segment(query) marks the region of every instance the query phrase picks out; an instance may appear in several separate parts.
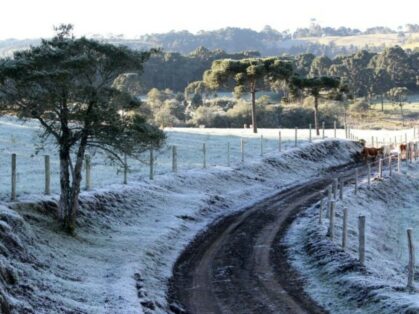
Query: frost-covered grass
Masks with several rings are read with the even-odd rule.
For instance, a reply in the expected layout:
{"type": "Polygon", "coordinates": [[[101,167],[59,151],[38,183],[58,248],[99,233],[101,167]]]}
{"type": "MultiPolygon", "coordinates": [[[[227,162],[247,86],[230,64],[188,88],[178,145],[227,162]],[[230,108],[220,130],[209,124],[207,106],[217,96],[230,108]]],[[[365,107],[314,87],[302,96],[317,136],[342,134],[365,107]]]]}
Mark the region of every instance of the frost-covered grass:
{"type": "MultiPolygon", "coordinates": [[[[308,130],[299,130],[299,148],[293,148],[294,129],[282,130],[283,152],[278,154],[278,130],[262,130],[255,136],[247,129],[216,130],[206,129],[167,129],[168,145],[178,145],[178,174],[171,173],[170,149],[165,149],[157,155],[155,180],[148,180],[148,166],[136,161],[130,161],[131,169],[128,186],[121,185],[122,176],[97,153],[93,159],[93,178],[94,190],[81,194],[81,209],[77,237],[69,237],[61,232],[53,216],[57,194],[43,198],[43,154],[50,153],[53,171],[52,192],[57,193],[57,170],[56,147],[50,144],[42,154],[33,156],[39,127],[35,121],[29,121],[22,125],[14,117],[1,117],[0,122],[0,159],[4,175],[0,178],[0,198],[6,201],[10,187],[10,153],[18,153],[18,195],[21,203],[1,203],[0,213],[0,306],[3,299],[10,303],[14,313],[141,313],[154,307],[157,313],[167,313],[166,300],[166,284],[177,256],[190,241],[213,221],[243,208],[278,191],[318,176],[328,168],[348,163],[359,146],[347,141],[327,141],[307,144],[308,130]],[[202,169],[202,145],[205,141],[208,149],[207,156],[208,169],[202,169]],[[245,163],[240,163],[240,140],[245,137],[245,163]],[[231,145],[231,167],[226,166],[227,142],[231,145]],[[264,156],[260,157],[260,134],[264,135],[264,156]]],[[[394,136],[395,132],[388,132],[352,130],[357,136],[394,136]]],[[[413,134],[412,130],[398,131],[396,135],[413,134]]],[[[326,130],[326,137],[333,137],[333,130],[326,130]]],[[[343,137],[343,130],[338,130],[338,137],[343,137]]]]}
{"type": "MultiPolygon", "coordinates": [[[[289,231],[285,241],[289,248],[289,256],[293,264],[303,276],[306,282],[306,291],[324,307],[334,313],[419,313],[419,294],[406,292],[408,255],[406,228],[413,228],[415,246],[419,247],[419,214],[417,207],[419,200],[419,164],[409,164],[407,169],[405,164],[402,174],[394,174],[391,178],[387,177],[383,180],[375,180],[370,188],[364,183],[356,197],[353,193],[353,187],[347,188],[343,201],[337,202],[336,213],[336,234],[334,244],[326,236],[328,219],[323,220],[323,224],[319,225],[318,220],[319,204],[310,208],[295,221],[289,231]],[[358,263],[358,215],[366,215],[366,257],[365,268],[358,263]],[[341,250],[342,220],[344,207],[349,209],[348,242],[346,251],[341,250]]],[[[416,261],[419,257],[419,252],[416,250],[416,261]]]]}
{"type": "Polygon", "coordinates": [[[53,216],[55,196],[44,201],[9,204],[4,203],[0,208],[0,249],[4,254],[0,255],[0,274],[7,274],[0,277],[0,305],[2,297],[11,305],[13,313],[148,313],[154,307],[154,313],[167,313],[166,295],[167,289],[166,285],[176,259],[187,244],[201,231],[214,221],[224,216],[243,209],[257,201],[282,190],[319,176],[330,167],[338,166],[351,162],[353,154],[359,150],[359,145],[346,141],[326,141],[313,144],[303,144],[299,148],[280,153],[267,154],[264,158],[233,167],[218,166],[207,169],[196,169],[156,176],[155,180],[131,181],[129,185],[116,185],[81,194],[81,209],[76,238],[61,233],[53,216]]]}
{"type": "MultiPolygon", "coordinates": [[[[241,163],[241,138],[244,142],[244,158],[245,162],[261,159],[261,139],[259,135],[263,135],[263,154],[275,152],[279,150],[278,130],[260,130],[259,134],[254,135],[250,129],[185,129],[166,129],[167,143],[160,151],[155,152],[154,171],[158,175],[170,172],[172,165],[172,144],[177,146],[178,171],[180,172],[190,169],[203,168],[203,143],[206,143],[207,154],[206,158],[208,167],[227,165],[227,143],[230,143],[230,164],[235,167],[241,163]]],[[[0,181],[0,199],[7,199],[10,192],[10,183],[11,169],[10,162],[12,153],[17,153],[17,193],[21,200],[36,194],[41,194],[44,190],[44,155],[51,155],[51,189],[53,193],[59,193],[59,161],[57,155],[57,147],[50,142],[46,143],[43,149],[39,151],[39,135],[42,131],[36,121],[30,120],[23,123],[14,117],[0,117],[0,162],[2,170],[2,177],[0,181]]],[[[92,158],[92,180],[94,188],[100,188],[115,184],[122,183],[123,177],[121,169],[111,164],[100,152],[90,151],[92,158]]],[[[134,181],[145,179],[149,176],[149,152],[145,152],[138,160],[129,159],[129,180],[134,181]]],[[[294,130],[282,130],[282,149],[285,150],[294,147],[294,130]]],[[[307,141],[307,135],[301,130],[299,144],[307,141]]]]}
{"type": "MultiPolygon", "coordinates": [[[[241,165],[241,139],[244,139],[244,163],[261,160],[261,134],[263,138],[263,154],[278,152],[279,148],[278,132],[281,131],[282,141],[282,150],[285,151],[294,147],[295,129],[259,129],[259,134],[253,134],[251,129],[227,129],[167,128],[165,130],[168,138],[166,146],[156,153],[154,169],[156,175],[170,173],[172,165],[172,144],[177,146],[178,171],[181,173],[190,169],[199,169],[203,167],[203,143],[206,143],[207,154],[206,158],[208,167],[221,166],[227,166],[228,161],[227,152],[229,142],[230,146],[230,165],[234,167],[241,165]]],[[[57,155],[57,147],[51,143],[47,143],[43,149],[37,153],[38,143],[38,136],[42,131],[36,121],[30,120],[23,123],[13,116],[0,117],[0,166],[2,173],[0,180],[0,199],[5,200],[9,198],[11,188],[10,183],[11,170],[10,161],[12,152],[17,154],[17,193],[20,200],[29,199],[36,195],[42,194],[44,190],[44,155],[51,155],[51,193],[59,193],[59,165],[57,155]]],[[[114,184],[122,183],[123,178],[122,169],[110,164],[100,152],[90,151],[92,158],[92,180],[93,188],[101,188],[114,184]]],[[[388,143],[390,138],[404,139],[406,133],[410,141],[413,136],[413,129],[396,131],[374,130],[351,130],[357,136],[371,142],[371,136],[377,137],[381,143],[385,137],[388,143]]],[[[129,181],[135,181],[142,180],[149,177],[149,153],[145,152],[138,160],[129,159],[129,181]]],[[[298,130],[298,146],[307,143],[309,136],[309,129],[298,130]]],[[[325,138],[334,138],[334,131],[329,129],[325,131],[325,138]]],[[[337,129],[337,138],[344,138],[344,130],[337,129]]],[[[322,136],[316,137],[312,131],[313,139],[317,140],[322,136]]]]}

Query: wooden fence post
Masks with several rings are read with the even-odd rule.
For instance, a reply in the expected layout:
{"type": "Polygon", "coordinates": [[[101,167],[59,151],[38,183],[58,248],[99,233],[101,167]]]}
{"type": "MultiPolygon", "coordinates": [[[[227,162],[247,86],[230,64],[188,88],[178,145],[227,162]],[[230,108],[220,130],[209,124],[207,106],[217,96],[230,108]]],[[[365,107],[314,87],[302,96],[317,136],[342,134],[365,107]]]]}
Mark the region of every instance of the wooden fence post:
{"type": "Polygon", "coordinates": [[[240,143],[241,159],[242,164],[244,161],[244,141],[242,137],[240,143]]]}
{"type": "Polygon", "coordinates": [[[90,190],[91,188],[91,160],[90,155],[85,154],[85,169],[86,173],[85,188],[86,190],[90,190]]]}
{"type": "Polygon", "coordinates": [[[177,172],[178,169],[177,164],[177,147],[178,146],[174,145],[172,147],[172,170],[173,172],[177,172]]]}
{"type": "Polygon", "coordinates": [[[410,163],[414,162],[413,161],[413,156],[414,150],[413,145],[415,144],[411,143],[410,142],[409,150],[410,148],[410,153],[409,155],[410,159],[410,163]]]}
{"type": "Polygon", "coordinates": [[[390,153],[389,157],[389,161],[388,159],[389,165],[389,175],[391,178],[392,174],[392,156],[390,153]]]}
{"type": "Polygon", "coordinates": [[[355,186],[354,191],[356,195],[358,191],[358,168],[356,168],[355,171],[355,186]]]}
{"type": "Polygon", "coordinates": [[[414,290],[414,284],[415,264],[415,250],[413,238],[412,229],[407,229],[408,247],[409,254],[408,271],[408,279],[407,288],[411,290],[414,290]]]}
{"type": "Polygon", "coordinates": [[[413,161],[414,148],[413,146],[414,144],[413,143],[409,143],[409,146],[410,153],[409,155],[411,164],[413,161]]]}
{"type": "Polygon", "coordinates": [[[45,168],[44,166],[45,174],[45,187],[44,191],[45,195],[49,195],[50,193],[50,157],[49,155],[45,155],[44,158],[44,162],[45,168]]]}
{"type": "Polygon", "coordinates": [[[11,156],[11,201],[16,201],[16,186],[17,179],[16,160],[16,155],[14,152],[11,156]]]}
{"type": "Polygon", "coordinates": [[[124,157],[124,173],[123,184],[127,184],[128,170],[127,155],[125,152],[124,157]]]}
{"type": "Polygon", "coordinates": [[[409,162],[410,158],[410,143],[407,143],[406,146],[406,164],[409,162]]]}
{"type": "Polygon", "coordinates": [[[368,187],[372,186],[371,185],[371,166],[369,162],[368,164],[368,170],[367,177],[368,187]]]}
{"type": "Polygon", "coordinates": [[[336,178],[334,178],[333,181],[333,199],[336,200],[337,198],[338,183],[338,179],[336,178]]]}
{"type": "Polygon", "coordinates": [[[261,135],[260,138],[260,156],[262,157],[264,153],[263,146],[263,135],[261,135]]]}
{"type": "Polygon", "coordinates": [[[312,140],[312,126],[310,122],[309,127],[309,141],[311,144],[312,140]]]}
{"type": "Polygon", "coordinates": [[[348,208],[345,207],[343,211],[343,218],[342,235],[342,247],[344,251],[346,248],[347,241],[348,217],[348,208]]]}
{"type": "Polygon", "coordinates": [[[325,139],[325,124],[323,120],[322,123],[322,139],[325,139]]]}
{"type": "Polygon", "coordinates": [[[298,133],[297,135],[298,129],[299,128],[295,127],[295,142],[294,146],[297,147],[298,133]]]}
{"type": "Polygon", "coordinates": [[[397,172],[400,173],[401,169],[401,155],[402,154],[398,153],[397,166],[397,172]]]}
{"type": "Polygon", "coordinates": [[[332,199],[332,185],[329,185],[328,188],[328,207],[326,211],[326,218],[329,218],[330,210],[332,199]]]}
{"type": "Polygon", "coordinates": [[[279,131],[278,136],[279,136],[278,139],[279,142],[278,143],[279,152],[283,151],[282,150],[282,142],[281,131],[279,131]]]}
{"type": "Polygon", "coordinates": [[[230,142],[228,142],[227,145],[227,166],[230,167],[230,142]]]}
{"type": "Polygon", "coordinates": [[[334,124],[334,138],[337,138],[336,121],[335,119],[334,124]]]}
{"type": "Polygon", "coordinates": [[[331,202],[329,217],[329,224],[328,235],[333,242],[334,239],[334,227],[335,209],[335,202],[333,199],[331,202]]]}
{"type": "Polygon", "coordinates": [[[342,200],[343,200],[343,196],[344,184],[344,178],[342,178],[344,177],[340,178],[340,184],[339,195],[339,199],[342,200]]]}
{"type": "Polygon", "coordinates": [[[382,178],[383,171],[382,166],[382,161],[383,161],[381,157],[379,160],[378,170],[378,174],[379,178],[382,178]]]}
{"type": "Polygon", "coordinates": [[[319,224],[322,224],[322,215],[324,204],[324,198],[322,193],[322,197],[320,201],[319,216],[319,224]]]}
{"type": "Polygon", "coordinates": [[[206,147],[206,143],[203,143],[203,168],[204,170],[207,166],[207,154],[206,147]]]}
{"type": "Polygon", "coordinates": [[[359,262],[362,264],[360,265],[365,265],[365,225],[366,221],[365,216],[359,216],[358,219],[359,242],[359,249],[358,247],[359,255],[359,262]]]}
{"type": "Polygon", "coordinates": [[[149,165],[150,163],[149,174],[149,179],[152,180],[154,179],[154,152],[153,148],[150,148],[149,165]]]}

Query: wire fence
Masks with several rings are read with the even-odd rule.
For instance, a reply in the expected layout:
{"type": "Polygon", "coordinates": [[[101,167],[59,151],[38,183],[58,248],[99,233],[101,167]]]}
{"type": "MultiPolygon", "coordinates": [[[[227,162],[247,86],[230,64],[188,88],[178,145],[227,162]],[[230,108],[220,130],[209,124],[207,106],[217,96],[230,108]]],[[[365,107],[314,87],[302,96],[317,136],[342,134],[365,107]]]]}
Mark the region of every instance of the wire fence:
{"type": "MultiPolygon", "coordinates": [[[[245,163],[259,160],[268,154],[274,154],[294,148],[309,142],[330,138],[344,138],[356,140],[361,137],[360,130],[353,130],[349,127],[342,129],[336,128],[336,122],[333,129],[325,129],[323,123],[318,135],[311,125],[306,129],[260,129],[261,134],[254,134],[248,129],[173,129],[165,130],[168,136],[166,145],[160,149],[152,152],[152,158],[150,158],[150,151],[146,151],[137,158],[127,158],[127,168],[119,167],[109,161],[104,154],[98,151],[90,151],[89,185],[86,181],[87,174],[85,164],[83,172],[82,188],[87,189],[105,187],[114,184],[151,179],[156,176],[173,172],[181,172],[193,169],[199,169],[222,166],[233,167],[245,163]]],[[[22,125],[11,119],[7,121],[0,121],[0,160],[2,176],[0,178],[0,200],[14,199],[12,191],[14,186],[17,198],[27,195],[50,193],[59,193],[59,160],[57,154],[57,147],[51,143],[44,143],[43,150],[37,153],[37,136],[40,129],[38,125],[33,122],[22,125]],[[16,155],[16,171],[12,175],[11,158],[12,154],[16,155]],[[45,155],[49,156],[48,169],[46,169],[45,155]]],[[[404,139],[411,139],[417,136],[417,128],[397,132],[396,137],[404,139]]],[[[381,145],[380,141],[372,139],[370,146],[376,146],[381,145]]],[[[388,143],[393,136],[386,134],[388,143]]]]}
{"type": "MultiPolygon", "coordinates": [[[[319,207],[318,219],[319,225],[323,225],[324,218],[328,224],[326,236],[330,241],[334,242],[344,250],[348,250],[348,222],[351,219],[350,210],[346,207],[337,208],[338,202],[343,200],[344,195],[343,191],[345,187],[353,186],[353,198],[357,197],[361,182],[360,179],[361,175],[365,178],[362,183],[369,189],[374,178],[382,180],[390,178],[396,173],[402,174],[402,167],[407,167],[407,164],[416,162],[419,157],[419,147],[418,142],[402,143],[406,145],[405,150],[397,151],[392,151],[391,147],[394,143],[384,147],[382,155],[372,161],[365,160],[367,165],[355,167],[350,174],[334,179],[332,183],[327,188],[320,192],[321,196],[319,207]],[[337,239],[335,231],[337,214],[342,218],[342,226],[340,234],[341,238],[337,239]]],[[[407,248],[408,264],[406,269],[407,275],[407,280],[406,289],[410,291],[415,291],[414,285],[415,271],[415,248],[412,229],[407,227],[406,231],[408,244],[407,248]]],[[[363,214],[357,217],[358,233],[354,236],[358,236],[358,260],[361,266],[365,267],[366,255],[366,247],[369,242],[366,239],[366,227],[368,222],[363,214]]]]}

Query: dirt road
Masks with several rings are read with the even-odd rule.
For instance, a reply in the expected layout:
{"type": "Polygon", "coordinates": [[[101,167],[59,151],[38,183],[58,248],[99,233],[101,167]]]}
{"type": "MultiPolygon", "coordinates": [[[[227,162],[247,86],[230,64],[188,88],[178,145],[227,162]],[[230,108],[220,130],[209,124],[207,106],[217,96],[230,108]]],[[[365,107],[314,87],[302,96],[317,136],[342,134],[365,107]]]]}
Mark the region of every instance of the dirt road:
{"type": "MultiPolygon", "coordinates": [[[[320,192],[336,177],[351,173],[353,165],[331,171],[320,178],[281,192],[235,215],[227,217],[213,226],[193,242],[176,263],[170,289],[169,302],[177,304],[188,313],[204,314],[204,313],[323,313],[326,312],[303,292],[303,284],[287,262],[286,249],[281,245],[280,240],[286,229],[297,213],[320,199],[320,192]]],[[[183,312],[171,307],[177,312],[183,312]]]]}

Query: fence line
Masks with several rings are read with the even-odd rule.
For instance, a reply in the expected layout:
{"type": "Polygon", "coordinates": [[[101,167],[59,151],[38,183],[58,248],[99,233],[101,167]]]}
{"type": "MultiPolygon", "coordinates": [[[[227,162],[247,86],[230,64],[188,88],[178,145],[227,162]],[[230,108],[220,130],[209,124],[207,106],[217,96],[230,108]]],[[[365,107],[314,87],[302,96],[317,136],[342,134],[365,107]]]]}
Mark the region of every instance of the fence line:
{"type": "MultiPolygon", "coordinates": [[[[329,207],[327,211],[329,222],[326,235],[333,242],[335,234],[334,229],[336,209],[336,205],[337,200],[336,195],[332,199],[332,185],[330,185],[321,192],[322,196],[320,200],[319,219],[319,225],[322,225],[322,215],[323,205],[325,201],[324,195],[327,190],[327,199],[329,203],[329,207]]],[[[410,227],[407,231],[407,239],[409,260],[407,270],[407,289],[410,291],[416,291],[414,286],[415,270],[415,248],[413,238],[413,232],[410,227]]],[[[365,266],[366,254],[366,218],[363,214],[358,217],[358,260],[361,265],[365,266]]],[[[345,206],[343,209],[342,226],[342,239],[341,246],[343,250],[346,250],[348,241],[348,226],[349,210],[345,206]]],[[[377,174],[378,178],[384,178],[383,167],[383,159],[380,158],[380,160],[367,164],[367,187],[369,188],[371,184],[371,165],[378,163],[379,167],[377,174]]],[[[354,187],[355,185],[354,196],[356,197],[359,185],[358,180],[358,171],[359,167],[354,168],[354,187]]],[[[393,156],[389,153],[387,166],[388,170],[388,177],[392,178],[392,166],[393,156]]],[[[400,173],[400,166],[401,154],[397,153],[397,172],[400,173]]],[[[418,152],[418,146],[415,142],[414,148],[411,153],[416,156],[418,152]]],[[[335,184],[336,179],[333,179],[333,187],[335,184]]],[[[340,178],[340,182],[343,182],[343,178],[340,178]]],[[[340,200],[342,200],[342,196],[340,195],[340,200]]]]}
{"type": "MultiPolygon", "coordinates": [[[[220,158],[219,146],[215,150],[212,148],[218,144],[210,144],[215,135],[210,138],[208,134],[205,142],[201,144],[203,152],[201,162],[197,161],[195,155],[192,155],[196,148],[188,142],[181,146],[181,151],[179,155],[178,145],[172,145],[167,147],[167,153],[163,150],[150,152],[150,158],[146,161],[132,159],[128,168],[128,163],[127,156],[123,156],[123,161],[121,183],[127,184],[129,173],[137,173],[143,175],[144,171],[147,167],[140,167],[141,163],[150,168],[149,173],[149,178],[154,179],[155,174],[171,172],[178,172],[180,160],[182,167],[187,169],[198,168],[200,162],[203,168],[214,165],[226,165],[229,167],[235,163],[237,159],[237,146],[228,142],[226,149],[220,158]]],[[[322,132],[321,136],[313,136],[311,124],[308,129],[302,135],[299,129],[294,127],[294,145],[292,145],[289,136],[284,146],[283,137],[283,132],[279,129],[277,135],[277,148],[273,138],[265,138],[263,134],[258,137],[244,137],[240,138],[240,159],[243,164],[250,156],[253,158],[259,155],[262,157],[267,153],[273,153],[294,147],[303,142],[308,142],[325,137],[333,137],[337,136],[336,122],[333,123],[333,128],[326,130],[322,121],[322,132]],[[259,146],[260,154],[255,153],[256,146],[259,146]],[[258,139],[259,145],[256,144],[258,139]]],[[[85,175],[83,179],[86,191],[92,189],[92,173],[94,178],[95,185],[103,185],[107,181],[100,173],[104,166],[103,162],[95,163],[91,156],[86,156],[85,165],[85,175]]],[[[44,191],[34,192],[37,193],[44,193],[47,195],[57,191],[57,186],[56,179],[59,171],[56,170],[57,160],[51,160],[49,156],[45,156],[44,165],[44,191]],[[54,191],[50,191],[53,183],[54,191]]],[[[26,191],[19,189],[19,177],[23,174],[16,171],[16,160],[20,160],[22,154],[15,154],[14,167],[11,172],[11,188],[10,199],[15,201],[19,190],[23,193],[34,193],[33,189],[26,191]]],[[[417,159],[418,153],[418,145],[414,143],[408,145],[406,162],[411,162],[417,159]]],[[[353,139],[358,138],[352,133],[357,132],[347,126],[342,130],[348,133],[349,137],[353,139]]],[[[391,136],[390,140],[383,139],[384,142],[394,145],[391,136]]],[[[398,155],[397,172],[399,170],[401,159],[398,155]]],[[[417,135],[417,129],[416,128],[413,135],[417,135]]],[[[409,132],[405,132],[406,137],[409,132]]],[[[335,195],[337,190],[335,186],[335,195]]],[[[374,144],[378,143],[377,139],[374,144]]]]}

